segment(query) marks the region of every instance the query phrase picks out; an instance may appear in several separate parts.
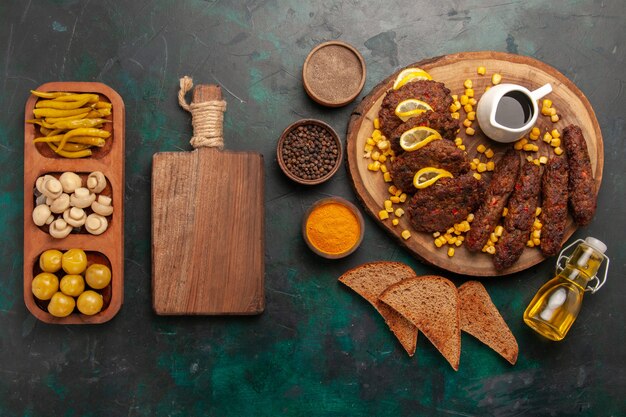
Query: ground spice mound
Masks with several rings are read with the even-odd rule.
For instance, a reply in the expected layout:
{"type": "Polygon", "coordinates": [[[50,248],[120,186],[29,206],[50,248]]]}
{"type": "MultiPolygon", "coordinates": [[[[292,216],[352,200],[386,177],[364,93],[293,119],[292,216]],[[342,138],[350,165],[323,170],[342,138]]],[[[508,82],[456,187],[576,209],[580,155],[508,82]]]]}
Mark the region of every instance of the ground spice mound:
{"type": "Polygon", "coordinates": [[[356,215],[347,207],[341,204],[332,202],[324,204],[314,209],[309,216],[306,223],[306,234],[309,241],[315,248],[324,253],[335,255],[345,253],[354,247],[358,242],[360,234],[360,226],[356,215]]]}
{"type": "Polygon", "coordinates": [[[351,98],[359,89],[363,73],[361,63],[358,57],[352,51],[342,46],[334,45],[330,45],[322,48],[315,52],[310,58],[304,76],[308,84],[310,90],[321,100],[333,103],[342,102],[351,98]]]}

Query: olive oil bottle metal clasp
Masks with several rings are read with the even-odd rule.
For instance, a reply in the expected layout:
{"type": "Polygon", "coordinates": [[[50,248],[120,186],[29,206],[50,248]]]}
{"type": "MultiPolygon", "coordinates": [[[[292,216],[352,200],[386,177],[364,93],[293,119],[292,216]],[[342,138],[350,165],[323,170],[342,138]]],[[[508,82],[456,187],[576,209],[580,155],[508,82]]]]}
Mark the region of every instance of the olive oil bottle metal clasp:
{"type": "Polygon", "coordinates": [[[579,313],[585,291],[594,293],[604,285],[608,276],[609,259],[604,253],[607,248],[605,244],[599,240],[588,236],[585,240],[579,239],[575,241],[562,250],[556,264],[556,276],[541,287],[532,300],[524,313],[524,322],[534,330],[550,340],[559,341],[565,337],[579,313]],[[597,272],[605,259],[606,261],[602,278],[598,278],[597,272]],[[566,256],[567,252],[577,244],[571,256],[566,256]]]}

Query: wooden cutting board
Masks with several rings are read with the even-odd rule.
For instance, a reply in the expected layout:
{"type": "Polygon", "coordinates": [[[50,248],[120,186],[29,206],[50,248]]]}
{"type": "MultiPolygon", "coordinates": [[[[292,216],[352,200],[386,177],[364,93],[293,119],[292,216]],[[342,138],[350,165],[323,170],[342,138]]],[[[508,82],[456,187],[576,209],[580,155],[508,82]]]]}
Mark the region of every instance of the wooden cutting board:
{"type": "MultiPolygon", "coordinates": [[[[482,51],[452,54],[429,59],[412,64],[407,67],[419,67],[429,72],[435,81],[443,82],[452,94],[464,95],[463,81],[472,79],[476,99],[480,99],[486,86],[491,84],[491,74],[496,73],[502,74],[502,82],[519,84],[533,90],[547,83],[552,83],[553,91],[546,97],[552,100],[561,120],[553,124],[548,117],[540,115],[536,124],[543,132],[557,128],[560,132],[566,126],[573,123],[580,126],[586,139],[597,191],[601,184],[604,158],[602,134],[593,110],[585,95],[566,77],[555,69],[544,63],[529,57],[492,51],[482,51]],[[476,70],[480,66],[486,67],[487,75],[479,76],[476,70]]],[[[375,173],[368,171],[367,164],[372,161],[363,157],[365,141],[373,132],[373,121],[377,116],[387,90],[391,88],[399,70],[375,87],[353,112],[349,123],[346,144],[346,154],[349,176],[358,198],[371,216],[402,245],[422,260],[451,272],[474,276],[491,276],[504,275],[523,270],[537,264],[545,259],[538,248],[526,248],[518,261],[511,267],[503,271],[496,271],[490,255],[483,253],[472,253],[463,246],[455,248],[454,257],[447,256],[447,245],[441,248],[434,246],[432,234],[418,232],[411,229],[407,216],[401,217],[399,226],[392,226],[391,219],[381,222],[378,218],[378,213],[383,207],[384,200],[390,197],[387,188],[390,184],[384,182],[380,172],[375,173]],[[405,241],[400,234],[405,228],[411,231],[411,238],[405,241]]],[[[484,156],[478,154],[476,149],[481,143],[495,151],[493,160],[497,161],[510,145],[499,144],[486,138],[475,121],[472,126],[476,129],[476,136],[467,136],[463,128],[459,133],[470,159],[479,157],[482,163],[486,161],[484,156]]],[[[530,142],[538,145],[540,149],[537,153],[522,153],[537,158],[541,155],[553,156],[553,149],[541,140],[530,142]]],[[[570,217],[565,235],[568,239],[577,228],[570,217]]],[[[461,121],[465,120],[465,112],[461,109],[461,121]]],[[[489,173],[484,173],[485,177],[490,177],[489,173]]]]}
{"type": "MultiPolygon", "coordinates": [[[[248,315],[261,313],[264,309],[264,170],[262,154],[249,152],[232,152],[205,147],[189,152],[167,152],[154,154],[152,172],[152,286],[154,311],[160,315],[248,315]]],[[[221,89],[214,85],[200,85],[194,88],[193,103],[221,100],[221,89]]]]}

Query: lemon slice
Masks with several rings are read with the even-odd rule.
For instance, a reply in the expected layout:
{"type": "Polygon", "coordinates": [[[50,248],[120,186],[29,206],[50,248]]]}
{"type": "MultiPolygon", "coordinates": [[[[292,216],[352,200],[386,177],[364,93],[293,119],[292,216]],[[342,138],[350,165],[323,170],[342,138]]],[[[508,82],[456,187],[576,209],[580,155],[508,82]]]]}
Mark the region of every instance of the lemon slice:
{"type": "Polygon", "coordinates": [[[452,178],[453,176],[451,173],[445,170],[433,167],[425,167],[420,170],[416,173],[414,177],[413,184],[417,189],[422,189],[427,187],[433,184],[439,180],[439,179],[447,177],[452,178]]]}
{"type": "Polygon", "coordinates": [[[414,99],[408,99],[399,103],[396,108],[395,111],[396,116],[400,118],[404,122],[411,118],[423,113],[427,111],[431,111],[433,110],[431,106],[425,102],[420,100],[414,99]]]}
{"type": "Polygon", "coordinates": [[[425,126],[419,126],[408,130],[403,133],[400,138],[400,146],[406,151],[410,152],[419,149],[434,140],[440,140],[442,138],[438,131],[425,126]]]}
{"type": "Polygon", "coordinates": [[[407,68],[399,73],[393,85],[393,89],[396,90],[408,83],[413,81],[422,80],[432,80],[432,77],[425,71],[419,68],[407,68]]]}

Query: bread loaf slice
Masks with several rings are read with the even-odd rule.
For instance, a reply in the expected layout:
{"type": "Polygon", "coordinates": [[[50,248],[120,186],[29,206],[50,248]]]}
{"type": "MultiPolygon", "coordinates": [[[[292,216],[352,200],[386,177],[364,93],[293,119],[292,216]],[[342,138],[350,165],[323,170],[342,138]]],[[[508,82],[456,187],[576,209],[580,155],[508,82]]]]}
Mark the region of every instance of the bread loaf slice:
{"type": "Polygon", "coordinates": [[[483,285],[477,281],[468,281],[459,287],[460,313],[461,330],[466,332],[475,337],[498,353],[512,364],[516,363],[518,355],[518,345],[508,326],[493,303],[489,295],[483,285]]]}
{"type": "Polygon", "coordinates": [[[415,272],[407,265],[397,262],[375,262],[362,265],[348,271],[340,277],[339,281],[351,288],[373,305],[382,316],[393,333],[410,356],[415,354],[418,331],[416,327],[398,313],[378,299],[379,295],[389,286],[403,280],[415,277],[415,272]]]}
{"type": "Polygon", "coordinates": [[[407,319],[425,335],[448,361],[454,370],[458,370],[459,364],[461,347],[459,313],[459,300],[456,287],[452,282],[445,278],[437,276],[420,276],[401,281],[391,286],[384,291],[379,298],[407,319]]]}

